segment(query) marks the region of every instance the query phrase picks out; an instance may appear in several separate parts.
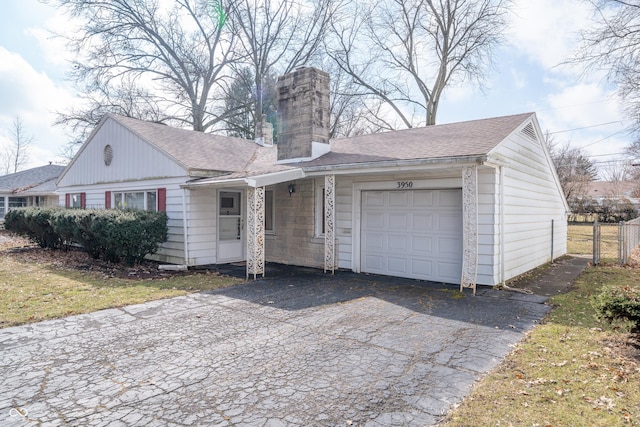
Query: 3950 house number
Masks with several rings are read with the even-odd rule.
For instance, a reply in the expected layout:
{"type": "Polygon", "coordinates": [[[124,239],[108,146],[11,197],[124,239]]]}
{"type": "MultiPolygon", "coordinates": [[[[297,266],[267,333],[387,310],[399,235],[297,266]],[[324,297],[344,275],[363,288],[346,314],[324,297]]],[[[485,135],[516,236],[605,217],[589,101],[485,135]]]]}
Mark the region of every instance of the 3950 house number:
{"type": "Polygon", "coordinates": [[[396,189],[409,189],[413,187],[413,181],[399,181],[398,180],[396,189]]]}

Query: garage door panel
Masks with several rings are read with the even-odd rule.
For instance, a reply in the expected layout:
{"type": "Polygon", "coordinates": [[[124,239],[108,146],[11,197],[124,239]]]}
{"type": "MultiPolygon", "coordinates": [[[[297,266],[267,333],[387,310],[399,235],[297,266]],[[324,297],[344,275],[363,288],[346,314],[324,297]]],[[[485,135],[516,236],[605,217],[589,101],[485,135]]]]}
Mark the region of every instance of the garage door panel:
{"type": "Polygon", "coordinates": [[[434,204],[434,193],[431,191],[425,192],[427,191],[415,191],[413,195],[413,207],[432,207],[434,204]]]}
{"type": "Polygon", "coordinates": [[[408,213],[387,213],[388,219],[388,228],[396,230],[408,230],[408,213]]]}
{"type": "Polygon", "coordinates": [[[433,276],[433,262],[428,260],[414,259],[412,262],[412,268],[413,278],[418,278],[429,277],[433,276]]]}
{"type": "Polygon", "coordinates": [[[404,276],[409,273],[408,266],[409,261],[405,258],[393,257],[388,257],[388,263],[387,268],[388,272],[396,275],[400,275],[404,276]]]}
{"type": "Polygon", "coordinates": [[[452,262],[449,263],[441,261],[437,263],[437,277],[439,277],[439,280],[446,282],[451,282],[455,283],[459,282],[460,274],[460,264],[452,262]]]}
{"type": "Polygon", "coordinates": [[[462,199],[461,190],[449,190],[365,191],[362,194],[361,259],[361,270],[366,272],[452,283],[458,283],[460,279],[462,260],[462,199]]]}
{"type": "Polygon", "coordinates": [[[440,213],[438,216],[438,230],[446,232],[450,232],[458,230],[462,227],[462,215],[456,212],[452,212],[448,213],[440,213]]]}
{"type": "Polygon", "coordinates": [[[393,207],[405,207],[408,205],[410,192],[406,191],[396,191],[392,192],[388,192],[388,206],[393,207]]]}
{"type": "Polygon", "coordinates": [[[363,271],[374,273],[384,273],[384,257],[381,255],[377,255],[367,254],[363,256],[363,271]]]}
{"type": "Polygon", "coordinates": [[[364,215],[364,225],[368,228],[385,228],[385,214],[377,212],[369,212],[364,215]]]}
{"type": "Polygon", "coordinates": [[[437,251],[442,258],[448,258],[457,259],[460,255],[462,248],[459,240],[452,238],[441,237],[437,239],[437,251]]]}
{"type": "Polygon", "coordinates": [[[409,236],[405,235],[389,235],[388,238],[388,246],[387,246],[390,251],[399,251],[403,253],[406,253],[408,249],[408,242],[409,236]]]}
{"type": "Polygon", "coordinates": [[[461,208],[462,206],[461,192],[458,190],[439,190],[438,195],[439,193],[439,207],[450,207],[461,208]]]}
{"type": "Polygon", "coordinates": [[[433,250],[433,238],[424,236],[413,236],[412,239],[412,249],[415,253],[419,253],[421,256],[430,255],[433,250]]]}
{"type": "Polygon", "coordinates": [[[369,191],[364,193],[364,199],[363,204],[365,207],[384,206],[384,192],[380,191],[369,191]]]}
{"type": "Polygon", "coordinates": [[[413,223],[413,230],[419,232],[423,232],[430,231],[434,229],[434,215],[431,213],[425,213],[422,212],[418,213],[413,213],[412,217],[413,223]]]}

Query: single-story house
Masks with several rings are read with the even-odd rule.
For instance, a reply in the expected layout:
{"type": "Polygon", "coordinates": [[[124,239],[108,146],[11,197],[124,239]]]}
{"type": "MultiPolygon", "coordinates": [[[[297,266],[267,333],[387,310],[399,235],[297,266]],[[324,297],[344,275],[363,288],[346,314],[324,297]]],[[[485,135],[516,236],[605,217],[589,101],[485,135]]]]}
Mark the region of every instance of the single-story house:
{"type": "Polygon", "coordinates": [[[49,164],[44,166],[33,168],[2,176],[0,176],[0,220],[4,220],[4,215],[12,208],[30,206],[57,206],[59,203],[59,196],[56,192],[56,180],[64,170],[65,166],[49,164]]]}
{"type": "Polygon", "coordinates": [[[196,132],[109,114],[102,119],[57,182],[62,201],[69,207],[74,199],[81,201],[81,206],[96,208],[132,208],[165,210],[169,218],[169,239],[154,257],[157,261],[192,266],[246,261],[248,275],[264,274],[265,261],[323,268],[328,271],[340,269],[458,284],[475,289],[475,284],[496,285],[566,253],[566,221],[569,210],[535,115],[531,113],[328,140],[329,75],[317,69],[303,68],[278,79],[279,103],[278,143],[272,145],[270,128],[265,126],[254,141],[196,132]]]}

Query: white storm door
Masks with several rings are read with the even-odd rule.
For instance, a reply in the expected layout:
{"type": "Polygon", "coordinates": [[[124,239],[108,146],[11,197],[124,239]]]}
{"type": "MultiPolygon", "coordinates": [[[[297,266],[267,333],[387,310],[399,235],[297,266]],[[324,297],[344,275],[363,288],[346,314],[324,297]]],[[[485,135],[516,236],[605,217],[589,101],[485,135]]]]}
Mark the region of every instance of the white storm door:
{"type": "Polygon", "coordinates": [[[219,191],[218,200],[218,233],[217,256],[218,262],[226,262],[243,261],[245,257],[244,219],[243,196],[243,191],[219,191]]]}
{"type": "Polygon", "coordinates": [[[445,190],[362,191],[361,256],[361,271],[370,273],[450,283],[459,283],[461,275],[462,261],[462,195],[459,189],[445,190]]]}

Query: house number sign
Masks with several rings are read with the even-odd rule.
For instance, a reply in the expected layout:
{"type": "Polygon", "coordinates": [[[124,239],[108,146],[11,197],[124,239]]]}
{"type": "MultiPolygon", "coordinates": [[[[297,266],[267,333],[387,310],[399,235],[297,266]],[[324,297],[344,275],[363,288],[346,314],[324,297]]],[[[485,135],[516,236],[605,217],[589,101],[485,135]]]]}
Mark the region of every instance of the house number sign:
{"type": "Polygon", "coordinates": [[[413,187],[413,181],[399,181],[398,180],[396,189],[409,189],[413,187]]]}

